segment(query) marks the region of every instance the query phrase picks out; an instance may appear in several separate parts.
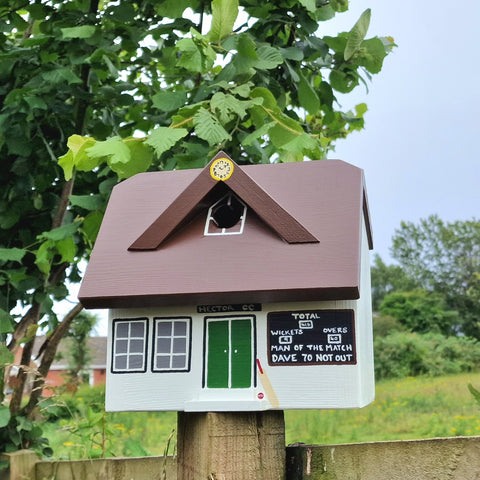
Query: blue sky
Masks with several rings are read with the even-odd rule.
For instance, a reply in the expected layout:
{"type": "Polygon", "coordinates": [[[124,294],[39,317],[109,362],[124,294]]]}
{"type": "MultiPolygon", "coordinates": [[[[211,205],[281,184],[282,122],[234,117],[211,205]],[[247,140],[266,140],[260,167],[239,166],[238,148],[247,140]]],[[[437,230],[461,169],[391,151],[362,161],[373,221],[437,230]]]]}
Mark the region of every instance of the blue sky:
{"type": "Polygon", "coordinates": [[[389,252],[392,235],[402,220],[415,222],[432,214],[437,214],[446,221],[480,219],[480,165],[479,150],[480,58],[478,46],[478,26],[480,22],[480,2],[473,0],[455,2],[424,0],[420,1],[350,0],[350,10],[321,25],[321,34],[332,34],[349,30],[367,7],[373,9],[368,36],[392,36],[398,46],[385,60],[383,69],[369,85],[369,94],[362,85],[338,101],[348,110],[363,100],[368,106],[365,129],[338,143],[336,150],[328,157],[342,159],[365,170],[374,237],[374,250],[388,263],[392,262],[389,252]]]}

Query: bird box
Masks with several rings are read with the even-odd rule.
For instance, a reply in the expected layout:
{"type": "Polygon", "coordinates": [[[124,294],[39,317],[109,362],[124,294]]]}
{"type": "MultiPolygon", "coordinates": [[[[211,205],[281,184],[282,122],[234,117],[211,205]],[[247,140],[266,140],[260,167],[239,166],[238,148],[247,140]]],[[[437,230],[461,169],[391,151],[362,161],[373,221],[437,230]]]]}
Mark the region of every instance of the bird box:
{"type": "Polygon", "coordinates": [[[141,173],[114,187],[79,293],[79,299],[86,308],[109,308],[106,408],[110,411],[156,410],[197,411],[255,411],[271,409],[327,409],[361,407],[371,402],[374,396],[371,297],[369,257],[372,241],[363,170],[339,160],[239,166],[222,151],[204,169],[141,173]]]}

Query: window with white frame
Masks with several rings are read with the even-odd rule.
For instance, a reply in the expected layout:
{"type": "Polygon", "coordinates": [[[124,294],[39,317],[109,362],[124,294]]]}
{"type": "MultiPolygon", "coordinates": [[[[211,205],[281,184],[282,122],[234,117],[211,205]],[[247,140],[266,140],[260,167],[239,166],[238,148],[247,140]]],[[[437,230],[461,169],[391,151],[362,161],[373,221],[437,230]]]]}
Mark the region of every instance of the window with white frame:
{"type": "Polygon", "coordinates": [[[233,192],[229,192],[221,198],[210,207],[208,211],[207,218],[204,231],[204,235],[208,236],[213,235],[228,235],[243,234],[247,211],[247,207],[233,192]]]}
{"type": "Polygon", "coordinates": [[[136,319],[117,319],[113,321],[113,337],[112,360],[112,373],[146,372],[147,356],[148,318],[138,318],[136,319]]]}
{"type": "Polygon", "coordinates": [[[154,320],[154,337],[153,358],[152,371],[157,372],[190,371],[191,330],[191,317],[159,318],[157,316],[154,320]]]}

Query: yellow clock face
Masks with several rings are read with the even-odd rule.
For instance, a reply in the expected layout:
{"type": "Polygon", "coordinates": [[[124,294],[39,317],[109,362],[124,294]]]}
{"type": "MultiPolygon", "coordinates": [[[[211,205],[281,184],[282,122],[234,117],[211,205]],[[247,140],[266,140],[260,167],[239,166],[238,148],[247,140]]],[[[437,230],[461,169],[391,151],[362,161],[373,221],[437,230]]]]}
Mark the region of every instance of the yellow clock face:
{"type": "Polygon", "coordinates": [[[212,163],[210,169],[210,173],[212,177],[216,180],[220,181],[224,181],[228,179],[232,174],[234,169],[234,165],[232,161],[226,158],[219,158],[212,163]]]}

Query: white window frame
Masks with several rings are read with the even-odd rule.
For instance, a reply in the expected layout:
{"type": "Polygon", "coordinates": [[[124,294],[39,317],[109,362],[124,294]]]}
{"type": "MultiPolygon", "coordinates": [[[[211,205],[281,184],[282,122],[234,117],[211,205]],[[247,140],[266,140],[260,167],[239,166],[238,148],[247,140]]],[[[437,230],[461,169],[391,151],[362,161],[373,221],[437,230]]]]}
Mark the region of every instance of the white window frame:
{"type": "Polygon", "coordinates": [[[152,355],[152,372],[166,373],[171,372],[186,372],[190,371],[191,353],[191,341],[192,317],[181,316],[183,317],[154,317],[154,327],[152,355]],[[161,338],[170,340],[170,352],[158,352],[157,339],[161,338]],[[172,325],[170,335],[158,335],[158,326],[162,323],[171,323],[172,325]],[[185,352],[174,352],[174,339],[185,339],[185,352]],[[160,368],[156,366],[158,356],[167,357],[169,358],[169,366],[160,368]],[[180,368],[174,366],[173,361],[175,356],[185,356],[185,366],[180,368]],[[185,335],[175,334],[175,324],[185,323],[185,335]]]}
{"type": "Polygon", "coordinates": [[[112,335],[112,356],[111,373],[145,373],[147,368],[148,342],[148,318],[141,318],[126,318],[114,319],[112,325],[113,334],[112,335]],[[138,367],[129,368],[130,357],[142,355],[142,365],[138,367]],[[133,324],[139,324],[139,323],[143,324],[143,336],[132,336],[131,332],[133,324]],[[130,350],[132,341],[137,341],[142,339],[143,343],[143,349],[140,353],[136,351],[132,352],[130,350]],[[123,341],[127,341],[127,347],[126,352],[117,352],[117,341],[123,341]],[[118,336],[118,327],[123,324],[128,324],[127,336],[118,336]],[[118,368],[116,360],[122,356],[126,356],[127,363],[125,368],[118,368]]]}
{"type": "Polygon", "coordinates": [[[237,196],[232,192],[228,192],[210,207],[207,214],[207,218],[204,231],[205,236],[233,235],[238,235],[243,233],[246,219],[247,209],[247,205],[237,196]],[[243,212],[238,223],[230,228],[219,228],[216,224],[213,218],[212,213],[213,209],[220,203],[226,199],[230,200],[233,196],[243,207],[243,212]]]}

